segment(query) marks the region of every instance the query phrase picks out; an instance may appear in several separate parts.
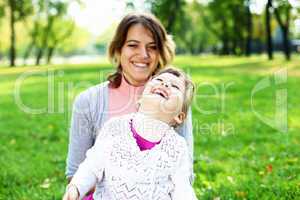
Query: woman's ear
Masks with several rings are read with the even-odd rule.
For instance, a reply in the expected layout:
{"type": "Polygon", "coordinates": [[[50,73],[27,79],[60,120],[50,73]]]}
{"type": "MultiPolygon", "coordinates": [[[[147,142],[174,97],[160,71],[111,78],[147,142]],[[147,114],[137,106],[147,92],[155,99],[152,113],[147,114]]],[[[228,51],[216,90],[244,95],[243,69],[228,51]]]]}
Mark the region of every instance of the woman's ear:
{"type": "Polygon", "coordinates": [[[182,124],[186,116],[184,112],[180,112],[177,116],[174,117],[174,120],[177,125],[178,125],[182,124]]]}

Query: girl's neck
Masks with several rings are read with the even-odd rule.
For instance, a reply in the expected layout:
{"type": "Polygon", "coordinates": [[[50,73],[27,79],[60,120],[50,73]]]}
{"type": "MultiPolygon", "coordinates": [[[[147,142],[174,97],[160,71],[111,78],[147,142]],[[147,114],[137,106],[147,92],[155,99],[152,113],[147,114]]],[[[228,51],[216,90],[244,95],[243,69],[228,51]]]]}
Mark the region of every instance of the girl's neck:
{"type": "Polygon", "coordinates": [[[133,120],[133,125],[138,134],[145,139],[152,142],[156,142],[161,140],[166,131],[170,129],[170,126],[166,123],[157,119],[150,115],[142,113],[143,112],[137,112],[134,117],[133,120]]]}

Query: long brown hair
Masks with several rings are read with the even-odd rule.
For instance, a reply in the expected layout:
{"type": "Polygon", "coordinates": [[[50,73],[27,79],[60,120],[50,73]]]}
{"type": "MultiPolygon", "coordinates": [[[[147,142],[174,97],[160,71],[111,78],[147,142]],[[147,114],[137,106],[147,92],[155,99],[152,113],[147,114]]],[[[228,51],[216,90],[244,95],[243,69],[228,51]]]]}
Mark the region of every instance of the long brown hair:
{"type": "Polygon", "coordinates": [[[175,52],[175,45],[171,37],[167,33],[164,27],[158,19],[154,16],[150,14],[142,13],[132,13],[127,15],[122,19],[117,28],[114,36],[109,46],[108,51],[108,56],[110,60],[113,64],[117,66],[116,72],[108,76],[109,85],[114,88],[118,88],[120,86],[122,78],[122,67],[120,63],[120,56],[121,50],[126,40],[128,31],[130,27],[136,24],[140,24],[142,25],[151,32],[157,47],[159,54],[159,60],[157,68],[154,72],[154,74],[159,70],[171,62],[174,56],[175,52]]]}

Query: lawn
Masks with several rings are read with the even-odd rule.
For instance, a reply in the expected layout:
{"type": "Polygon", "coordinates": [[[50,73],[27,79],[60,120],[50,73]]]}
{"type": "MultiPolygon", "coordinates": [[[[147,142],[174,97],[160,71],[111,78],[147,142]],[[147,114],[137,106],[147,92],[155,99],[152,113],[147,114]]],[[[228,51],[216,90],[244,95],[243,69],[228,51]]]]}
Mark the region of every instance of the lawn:
{"type": "MultiPolygon", "coordinates": [[[[300,199],[300,97],[299,93],[300,79],[300,58],[295,56],[291,62],[286,62],[278,55],[274,61],[267,61],[265,57],[255,56],[248,58],[243,57],[187,56],[177,56],[175,63],[191,75],[196,85],[196,95],[193,106],[193,114],[195,157],[194,169],[196,174],[194,185],[195,190],[199,199],[254,199],[300,199]]],[[[64,174],[68,140],[68,132],[72,102],[76,94],[88,87],[103,81],[108,73],[112,72],[111,65],[105,62],[100,64],[75,65],[40,67],[24,67],[12,68],[0,67],[0,187],[0,200],[5,199],[61,199],[66,183],[64,174]]]]}

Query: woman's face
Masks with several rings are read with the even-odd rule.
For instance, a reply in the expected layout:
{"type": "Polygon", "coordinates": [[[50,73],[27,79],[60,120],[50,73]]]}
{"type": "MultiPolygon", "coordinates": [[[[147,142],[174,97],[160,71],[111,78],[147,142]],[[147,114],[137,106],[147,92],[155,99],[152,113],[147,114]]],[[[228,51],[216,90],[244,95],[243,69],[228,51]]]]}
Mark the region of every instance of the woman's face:
{"type": "Polygon", "coordinates": [[[120,55],[120,62],[123,70],[123,74],[128,82],[133,85],[136,86],[144,85],[150,77],[157,67],[159,58],[159,53],[151,32],[142,25],[140,24],[135,24],[129,28],[125,42],[121,50],[120,55]]]}

